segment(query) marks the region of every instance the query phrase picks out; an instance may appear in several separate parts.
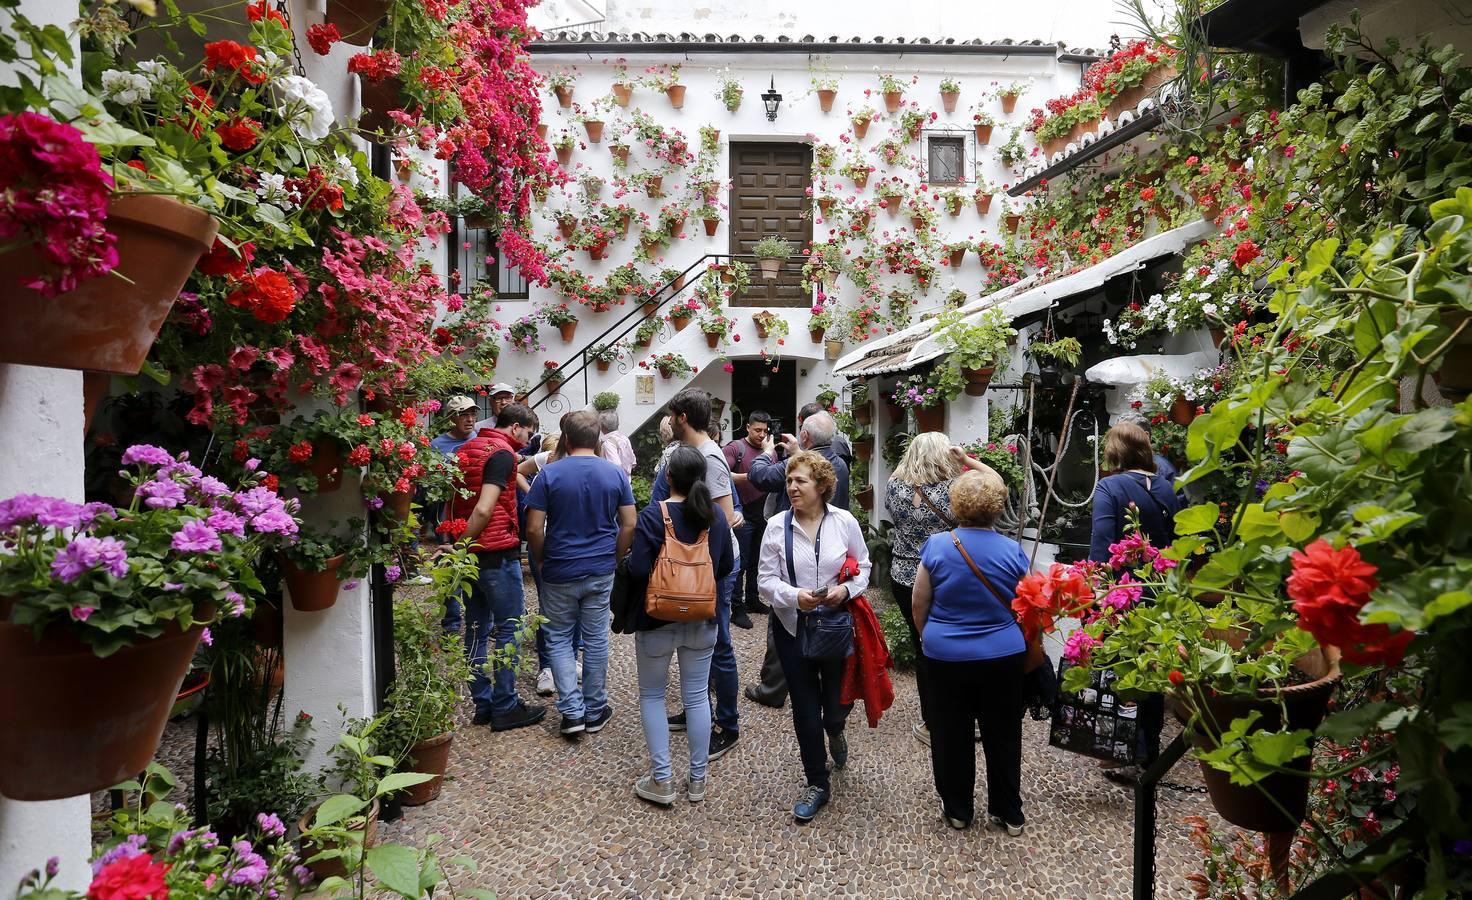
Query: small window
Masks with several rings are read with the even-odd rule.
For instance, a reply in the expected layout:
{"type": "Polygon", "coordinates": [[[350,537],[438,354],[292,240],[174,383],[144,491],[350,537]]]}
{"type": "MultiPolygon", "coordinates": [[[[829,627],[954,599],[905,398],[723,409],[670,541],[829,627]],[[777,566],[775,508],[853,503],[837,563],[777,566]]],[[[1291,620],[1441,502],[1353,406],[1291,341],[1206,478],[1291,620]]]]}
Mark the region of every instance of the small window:
{"type": "Polygon", "coordinates": [[[502,265],[502,253],[496,242],[494,233],[488,229],[467,227],[461,219],[460,238],[452,247],[453,260],[452,267],[461,274],[459,290],[465,292],[473,285],[482,281],[488,281],[494,286],[499,298],[508,300],[528,299],[529,295],[527,282],[516,267],[502,265]]]}
{"type": "Polygon", "coordinates": [[[965,182],[965,148],[964,139],[957,137],[929,137],[928,142],[928,182],[936,185],[961,184],[965,182]]]}

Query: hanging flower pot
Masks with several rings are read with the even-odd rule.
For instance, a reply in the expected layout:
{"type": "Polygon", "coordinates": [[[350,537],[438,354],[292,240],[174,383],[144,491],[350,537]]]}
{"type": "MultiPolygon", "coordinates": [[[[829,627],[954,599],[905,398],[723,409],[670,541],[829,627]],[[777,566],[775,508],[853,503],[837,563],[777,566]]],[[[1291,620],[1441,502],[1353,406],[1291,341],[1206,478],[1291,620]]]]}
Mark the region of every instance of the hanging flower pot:
{"type": "Polygon", "coordinates": [[[1175,424],[1188,427],[1198,414],[1196,405],[1183,396],[1178,394],[1174,399],[1171,406],[1169,415],[1171,421],[1175,424]]]}
{"type": "Polygon", "coordinates": [[[317,494],[329,493],[339,490],[342,482],[342,468],[344,461],[341,447],[335,439],[327,438],[317,444],[307,468],[317,479],[317,494]]]}
{"type": "Polygon", "coordinates": [[[810,328],[810,338],[814,344],[822,343],[824,339],[825,329],[823,328],[810,328]]]}
{"type": "Polygon", "coordinates": [[[387,130],[393,123],[388,114],[390,110],[399,109],[405,105],[403,80],[398,76],[388,76],[375,81],[360,74],[359,78],[361,111],[359,116],[358,125],[361,130],[372,132],[387,130]]]}
{"type": "Polygon", "coordinates": [[[382,510],[396,521],[401,523],[407,522],[410,516],[413,493],[409,491],[401,492],[397,491],[380,495],[383,502],[382,510]]]}
{"type": "Polygon", "coordinates": [[[650,300],[642,303],[642,311],[646,317],[654,315],[658,308],[658,303],[654,300],[650,300]]]}
{"type": "Polygon", "coordinates": [[[893,113],[898,111],[903,100],[903,91],[885,91],[883,95],[886,112],[893,113]]]}
{"type": "Polygon", "coordinates": [[[854,408],[853,413],[856,423],[860,425],[866,426],[870,424],[872,420],[872,408],[867,402],[854,408]]]}
{"type": "MultiPolygon", "coordinates": [[[[99,657],[65,628],[48,627],[38,641],[29,627],[0,621],[0,743],[0,795],[19,801],[53,800],[89,794],[137,776],[154,757],[176,697],[204,628],[202,623],[183,631],[171,623],[160,636],[123,647],[107,657],[99,657]]],[[[213,616],[201,610],[201,619],[213,616]]]]}
{"type": "Polygon", "coordinates": [[[604,123],[600,121],[585,121],[584,125],[590,143],[600,143],[604,129],[604,123]]]}
{"type": "Polygon", "coordinates": [[[311,571],[302,569],[289,559],[283,556],[281,563],[288,594],[293,608],[304,613],[326,610],[335,604],[341,585],[336,572],[346,560],[346,554],[340,554],[325,561],[323,571],[311,571]]]}
{"type": "MultiPolygon", "coordinates": [[[[1460,333],[1442,358],[1442,365],[1433,375],[1440,393],[1446,398],[1459,403],[1472,393],[1472,324],[1460,333]]],[[[1442,326],[1454,332],[1472,315],[1463,310],[1443,311],[1440,318],[1442,326]]]]}
{"type": "MultiPolygon", "coordinates": [[[[379,801],[375,799],[366,810],[362,812],[363,821],[352,825],[348,830],[362,833],[361,847],[365,851],[374,846],[376,840],[379,814],[379,801]]],[[[344,877],[347,873],[341,857],[335,857],[305,864],[319,881],[331,877],[344,877]]],[[[325,843],[320,846],[308,841],[303,841],[301,852],[302,859],[309,859],[326,850],[336,849],[338,845],[334,843],[325,843]]],[[[306,831],[311,825],[317,813],[319,803],[310,809],[298,821],[299,831],[306,831]]]]}
{"type": "Polygon", "coordinates": [[[1009,233],[1015,234],[1020,224],[1022,216],[1020,214],[1010,213],[1005,218],[1005,225],[1009,233]]]}
{"type": "Polygon", "coordinates": [[[712,237],[716,235],[720,223],[720,219],[707,218],[703,220],[705,232],[708,237],[712,237]]]}
{"type": "Polygon", "coordinates": [[[622,83],[616,83],[612,85],[612,89],[617,105],[626,108],[629,104],[632,95],[633,85],[622,83]]]}
{"type": "Polygon", "coordinates": [[[891,424],[899,424],[903,422],[905,417],[905,412],[904,408],[888,399],[886,399],[885,404],[888,417],[891,424]]]}
{"type": "Polygon", "coordinates": [[[327,0],[325,22],[337,27],[345,43],[361,46],[367,46],[387,13],[389,4],[388,0],[327,0]]]}
{"type": "Polygon", "coordinates": [[[566,109],[571,107],[573,98],[574,90],[572,86],[558,86],[553,88],[560,107],[566,109]]]}
{"type": "Polygon", "coordinates": [[[953,268],[957,268],[961,266],[966,253],[965,247],[960,249],[950,251],[949,256],[949,265],[953,268]]]}
{"type": "Polygon", "coordinates": [[[912,229],[917,232],[922,231],[926,225],[926,221],[923,217],[913,216],[910,219],[912,229]]]}
{"type": "Polygon", "coordinates": [[[1219,349],[1226,338],[1226,331],[1222,328],[1212,325],[1209,329],[1210,336],[1214,347],[1219,349]]]}
{"type": "Polygon", "coordinates": [[[918,407],[914,409],[914,413],[917,427],[920,432],[941,432],[944,426],[945,408],[944,403],[931,407],[918,407]]]}
{"type": "Polygon", "coordinates": [[[677,292],[684,288],[686,281],[686,275],[682,273],[676,277],[671,286],[672,291],[677,292]]]}
{"type": "Polygon", "coordinates": [[[647,348],[652,346],[653,334],[649,334],[647,335],[636,337],[637,344],[642,347],[647,348]]]}
{"type": "Polygon", "coordinates": [[[599,372],[608,372],[611,367],[611,360],[601,359],[595,361],[596,370],[599,372]]]}
{"type": "Polygon", "coordinates": [[[869,172],[865,171],[853,175],[853,181],[856,189],[862,189],[866,187],[869,176],[869,172]]]}
{"type": "Polygon", "coordinates": [[[560,218],[558,221],[558,230],[564,240],[571,239],[575,231],[577,224],[577,220],[572,218],[560,218]]]}
{"type": "Polygon", "coordinates": [[[959,95],[959,92],[952,92],[948,91],[941,93],[943,108],[944,113],[954,113],[959,95]]]}
{"type": "Polygon", "coordinates": [[[988,212],[992,202],[992,195],[988,194],[980,198],[975,201],[976,210],[979,215],[984,215],[988,212]]]}
{"type": "Polygon", "coordinates": [[[562,378],[554,377],[546,380],[546,384],[549,395],[558,393],[565,382],[562,378]]]}
{"type": "Polygon", "coordinates": [[[866,461],[872,459],[874,448],[874,441],[872,436],[868,436],[853,442],[853,445],[857,458],[866,461]]]}
{"type": "Polygon", "coordinates": [[[650,176],[646,182],[646,189],[647,195],[651,198],[657,198],[662,196],[662,184],[663,176],[650,176]]]}
{"type": "Polygon", "coordinates": [[[871,122],[866,121],[864,122],[857,122],[853,123],[853,129],[855,136],[858,140],[863,140],[867,133],[870,123],[871,122]]]}
{"type": "Polygon", "coordinates": [[[837,360],[842,354],[844,344],[842,340],[838,339],[826,339],[824,342],[826,358],[830,360],[837,360]]]}
{"type": "Polygon", "coordinates": [[[976,125],[975,130],[976,140],[979,145],[988,145],[993,131],[994,125],[976,125]]]}
{"type": "Polygon", "coordinates": [[[670,85],[665,91],[670,101],[672,108],[677,109],[682,109],[684,102],[686,91],[686,85],[670,85]]]}
{"type": "Polygon", "coordinates": [[[1015,110],[1018,97],[1015,95],[1005,95],[1000,98],[1001,108],[1004,114],[1012,114],[1015,110]]]}
{"type": "Polygon", "coordinates": [[[775,280],[779,276],[782,263],[779,259],[762,258],[757,260],[761,275],[764,279],[771,280],[775,280]]]}
{"type": "Polygon", "coordinates": [[[536,132],[539,138],[544,139],[546,138],[548,131],[548,125],[545,123],[538,123],[536,127],[536,132]]]}
{"type": "Polygon", "coordinates": [[[562,323],[558,326],[561,338],[565,342],[572,342],[578,325],[578,321],[574,320],[575,321],[562,323]]]}
{"type": "Polygon", "coordinates": [[[835,202],[833,198],[829,197],[825,197],[818,200],[817,204],[822,214],[826,218],[829,214],[835,202]]]}
{"type": "Polygon", "coordinates": [[[565,146],[559,146],[555,148],[556,156],[560,165],[565,166],[571,162],[573,151],[573,145],[567,145],[565,146]]]}
{"type": "Polygon", "coordinates": [[[705,336],[708,347],[713,350],[718,349],[721,336],[720,334],[706,333],[705,336]]]}
{"type": "Polygon", "coordinates": [[[454,733],[446,732],[418,742],[410,748],[408,764],[401,771],[435,775],[432,779],[412,786],[407,789],[401,800],[404,806],[420,806],[437,799],[440,794],[448,764],[454,733]]]}
{"type": "Polygon", "coordinates": [[[671,320],[677,333],[678,332],[683,331],[691,321],[689,317],[678,317],[671,320]]]}
{"type": "Polygon", "coordinates": [[[611,155],[620,163],[626,163],[630,152],[628,145],[611,145],[610,149],[611,155]]]}
{"type": "Polygon", "coordinates": [[[856,493],[855,498],[863,509],[872,510],[874,502],[874,489],[872,485],[868,485],[856,493]]]}
{"type": "Polygon", "coordinates": [[[825,113],[831,112],[837,91],[828,89],[819,89],[817,93],[820,104],[820,110],[825,113]]]}
{"type": "Polygon", "coordinates": [[[966,395],[979,397],[985,394],[995,372],[995,367],[985,367],[977,369],[971,369],[963,367],[959,370],[966,382],[964,390],[966,395]]]}
{"type": "Polygon", "coordinates": [[[137,375],[179,292],[203,253],[211,249],[219,222],[199,208],[156,195],[116,194],[108,203],[107,228],[117,236],[118,265],[113,272],[89,279],[64,295],[47,299],[19,285],[40,273],[39,256],[24,245],[0,254],[0,284],[4,284],[4,327],[0,329],[0,362],[137,375]]]}

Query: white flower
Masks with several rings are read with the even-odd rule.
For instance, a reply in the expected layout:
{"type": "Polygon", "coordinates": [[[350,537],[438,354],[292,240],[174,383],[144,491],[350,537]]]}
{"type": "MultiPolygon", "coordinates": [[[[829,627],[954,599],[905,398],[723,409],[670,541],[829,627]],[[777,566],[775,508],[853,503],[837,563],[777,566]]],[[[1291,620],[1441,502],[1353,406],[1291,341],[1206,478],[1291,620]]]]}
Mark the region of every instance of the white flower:
{"type": "Polygon", "coordinates": [[[151,99],[151,81],[143,75],[112,69],[102,72],[101,83],[104,94],[108,99],[129,106],[151,99]]]}
{"type": "Polygon", "coordinates": [[[169,74],[171,67],[166,63],[156,59],[140,61],[135,65],[140,74],[153,81],[163,80],[169,74]]]}
{"type": "Polygon", "coordinates": [[[288,190],[285,183],[285,175],[273,172],[261,172],[258,177],[258,184],[256,192],[265,202],[285,202],[295,204],[300,202],[299,192],[288,190]]]}
{"type": "Polygon", "coordinates": [[[287,75],[279,80],[278,85],[283,100],[276,111],[287,121],[299,138],[312,141],[319,141],[327,137],[335,121],[330,99],[313,81],[298,75],[287,75]]]}

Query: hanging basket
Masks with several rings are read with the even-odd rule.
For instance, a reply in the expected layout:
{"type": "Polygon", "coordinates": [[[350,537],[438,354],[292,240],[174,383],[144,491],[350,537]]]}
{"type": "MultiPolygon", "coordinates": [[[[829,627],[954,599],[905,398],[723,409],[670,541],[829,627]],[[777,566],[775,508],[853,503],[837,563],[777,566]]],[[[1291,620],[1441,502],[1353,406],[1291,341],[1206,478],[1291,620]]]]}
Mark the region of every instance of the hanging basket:
{"type": "Polygon", "coordinates": [[[915,407],[914,412],[917,427],[920,432],[942,432],[944,426],[945,406],[941,404],[933,407],[923,408],[915,407]]]}
{"type": "Polygon", "coordinates": [[[361,109],[357,126],[362,130],[371,132],[384,131],[393,124],[388,115],[390,110],[402,108],[405,104],[402,79],[398,76],[389,76],[377,81],[373,81],[365,76],[359,75],[361,109]]]}
{"type": "Polygon", "coordinates": [[[992,195],[987,195],[975,201],[976,210],[979,215],[984,215],[988,212],[992,202],[992,195]]]}
{"type": "Polygon", "coordinates": [[[407,522],[410,516],[413,496],[413,492],[394,492],[380,495],[380,498],[383,502],[382,511],[399,523],[407,522]]]}
{"type": "Polygon", "coordinates": [[[556,156],[560,165],[567,166],[571,161],[574,147],[571,145],[559,146],[555,148],[556,156]]]}
{"type": "Polygon", "coordinates": [[[360,46],[367,46],[387,13],[389,4],[388,0],[328,0],[326,7],[326,23],[337,26],[344,42],[360,46]]]}
{"type": "Polygon", "coordinates": [[[964,248],[958,250],[954,250],[949,253],[949,264],[951,268],[959,268],[964,260],[966,252],[964,248]]]}
{"type": "Polygon", "coordinates": [[[599,359],[595,361],[595,367],[598,372],[607,372],[610,370],[612,361],[610,360],[599,359]]]}
{"type": "Polygon", "coordinates": [[[337,572],[346,559],[346,554],[341,554],[326,561],[324,571],[303,570],[284,556],[281,561],[282,570],[291,604],[294,609],[304,612],[322,611],[332,607],[336,602],[341,586],[337,572]]]}
{"type": "Polygon", "coordinates": [[[985,367],[977,369],[973,369],[962,367],[960,371],[966,382],[964,390],[966,395],[977,397],[985,394],[995,372],[995,367],[985,367]]]}
{"type": "MultiPolygon", "coordinates": [[[[865,122],[859,123],[857,122],[852,125],[855,136],[859,141],[864,139],[870,126],[870,122],[865,122]]],[[[856,178],[856,184],[861,187],[863,186],[856,178]]]]}
{"type": "Polygon", "coordinates": [[[678,332],[683,331],[690,323],[691,319],[688,317],[673,317],[671,321],[677,333],[678,332]]]}
{"type": "Polygon", "coordinates": [[[137,375],[180,290],[202,255],[211,248],[219,223],[203,210],[162,196],[135,194],[115,194],[108,204],[107,228],[116,235],[119,262],[114,272],[88,279],[64,295],[46,299],[20,285],[41,272],[38,255],[25,245],[0,254],[0,290],[4,297],[4,327],[0,329],[0,363],[38,366],[137,375]]]}
{"type": "Polygon", "coordinates": [[[1020,224],[1022,218],[1020,214],[1008,214],[1005,218],[1005,225],[1009,233],[1015,234],[1020,224]]]}
{"type": "Polygon", "coordinates": [[[611,145],[610,150],[611,154],[618,162],[622,163],[627,162],[630,151],[628,145],[611,145]]]}
{"type": "Polygon", "coordinates": [[[455,732],[445,732],[439,735],[417,742],[410,748],[408,764],[401,771],[434,775],[433,779],[408,787],[401,799],[404,806],[421,806],[436,799],[440,796],[455,732]]]}
{"type": "Polygon", "coordinates": [[[959,92],[942,92],[941,95],[944,113],[954,113],[959,95],[959,92]]]}
{"type": "MultiPolygon", "coordinates": [[[[170,713],[205,625],[198,624],[184,631],[170,624],[161,636],[124,647],[106,657],[99,657],[66,628],[48,627],[38,641],[30,628],[0,621],[0,791],[0,796],[23,801],[53,800],[93,793],[138,775],[154,757],[170,713]]],[[[200,610],[200,618],[211,619],[213,611],[200,610]]]]}

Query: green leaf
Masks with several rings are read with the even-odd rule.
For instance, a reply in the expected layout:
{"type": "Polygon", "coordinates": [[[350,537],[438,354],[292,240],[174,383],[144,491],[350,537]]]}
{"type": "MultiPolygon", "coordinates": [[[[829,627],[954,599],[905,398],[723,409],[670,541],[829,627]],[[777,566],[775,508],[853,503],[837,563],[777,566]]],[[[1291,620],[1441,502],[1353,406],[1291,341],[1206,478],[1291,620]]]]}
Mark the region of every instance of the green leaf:
{"type": "Polygon", "coordinates": [[[1445,593],[1438,596],[1425,606],[1423,611],[1424,621],[1427,626],[1440,617],[1450,615],[1469,605],[1472,605],[1472,592],[1463,590],[1445,593]]]}
{"type": "Polygon", "coordinates": [[[1275,732],[1261,731],[1248,736],[1247,741],[1251,753],[1256,760],[1266,765],[1282,767],[1293,760],[1309,754],[1308,740],[1313,734],[1308,729],[1289,732],[1275,732]]]}
{"type": "Polygon", "coordinates": [[[469,888],[458,891],[461,893],[476,900],[497,900],[497,895],[493,892],[488,890],[475,888],[469,888]]]}
{"type": "Polygon", "coordinates": [[[1377,725],[1385,715],[1394,708],[1392,704],[1385,702],[1374,702],[1330,715],[1322,722],[1317,731],[1319,735],[1339,743],[1347,743],[1364,735],[1377,725]]]}
{"type": "Polygon", "coordinates": [[[385,777],[379,782],[376,792],[376,796],[384,796],[433,779],[433,775],[424,773],[408,772],[396,772],[385,777]]]}
{"type": "Polygon", "coordinates": [[[1220,507],[1212,503],[1202,503],[1177,512],[1175,520],[1176,533],[1184,535],[1197,534],[1212,529],[1217,523],[1220,513],[1220,507]]]}
{"type": "Polygon", "coordinates": [[[1315,513],[1291,511],[1279,514],[1279,522],[1285,536],[1295,543],[1304,543],[1318,531],[1320,524],[1319,516],[1315,513]]]}
{"type": "Polygon", "coordinates": [[[367,802],[351,795],[339,794],[329,798],[321,804],[313,821],[313,827],[318,828],[339,823],[363,809],[367,802]]]}
{"type": "Polygon", "coordinates": [[[366,864],[381,886],[385,887],[404,897],[416,900],[421,896],[420,892],[418,854],[414,849],[401,845],[390,844],[375,846],[366,852],[366,864]]]}

